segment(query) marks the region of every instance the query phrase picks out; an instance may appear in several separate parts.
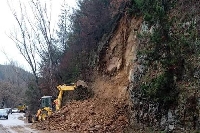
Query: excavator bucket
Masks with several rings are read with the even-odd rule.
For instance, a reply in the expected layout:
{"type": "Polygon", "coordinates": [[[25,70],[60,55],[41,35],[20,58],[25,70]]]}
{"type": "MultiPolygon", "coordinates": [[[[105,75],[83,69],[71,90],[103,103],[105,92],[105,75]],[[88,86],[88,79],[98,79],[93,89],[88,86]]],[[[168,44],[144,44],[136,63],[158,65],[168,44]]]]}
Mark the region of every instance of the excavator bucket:
{"type": "Polygon", "coordinates": [[[81,80],[79,80],[76,82],[76,86],[79,87],[88,88],[88,87],[87,83],[81,80]]]}

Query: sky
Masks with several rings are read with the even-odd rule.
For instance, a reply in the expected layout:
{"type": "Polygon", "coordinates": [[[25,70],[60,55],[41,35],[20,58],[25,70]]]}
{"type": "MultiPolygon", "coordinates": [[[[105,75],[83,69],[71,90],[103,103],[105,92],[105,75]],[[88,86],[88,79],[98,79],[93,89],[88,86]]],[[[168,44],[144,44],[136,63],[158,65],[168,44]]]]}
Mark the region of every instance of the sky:
{"type": "MultiPolygon", "coordinates": [[[[10,64],[11,60],[12,61],[18,64],[16,65],[19,66],[24,69],[28,71],[30,70],[30,68],[28,64],[25,60],[23,56],[21,55],[16,47],[15,43],[8,37],[9,35],[12,31],[16,24],[14,17],[13,17],[9,7],[7,3],[7,0],[1,0],[0,9],[0,49],[0,64],[4,65],[6,64],[10,64]]],[[[53,4],[52,10],[52,14],[53,14],[55,19],[51,21],[57,21],[57,16],[59,15],[60,11],[61,5],[63,2],[63,0],[46,0],[48,1],[52,1],[52,6],[53,4]]],[[[76,3],[76,0],[65,0],[67,4],[71,7],[75,7],[76,3]]],[[[22,2],[28,0],[21,0],[22,2]]],[[[15,0],[15,2],[17,1],[19,0],[15,0]]]]}

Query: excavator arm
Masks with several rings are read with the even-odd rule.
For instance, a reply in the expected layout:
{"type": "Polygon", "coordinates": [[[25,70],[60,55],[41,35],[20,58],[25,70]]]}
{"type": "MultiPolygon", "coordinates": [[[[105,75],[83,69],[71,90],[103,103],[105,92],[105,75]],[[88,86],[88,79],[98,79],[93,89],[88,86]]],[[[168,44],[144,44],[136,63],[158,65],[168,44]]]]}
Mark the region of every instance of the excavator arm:
{"type": "Polygon", "coordinates": [[[65,85],[61,85],[57,86],[57,88],[59,91],[59,93],[57,99],[55,100],[56,106],[56,111],[58,111],[61,107],[62,98],[63,94],[63,91],[73,91],[76,87],[76,85],[68,86],[64,84],[65,85]]]}
{"type": "Polygon", "coordinates": [[[79,80],[73,85],[64,85],[66,84],[57,86],[57,88],[59,91],[59,93],[57,99],[54,101],[56,105],[56,111],[58,111],[61,107],[62,99],[63,95],[63,91],[73,91],[77,88],[81,86],[81,87],[86,88],[88,88],[87,84],[85,84],[87,83],[81,80],[79,80]]]}

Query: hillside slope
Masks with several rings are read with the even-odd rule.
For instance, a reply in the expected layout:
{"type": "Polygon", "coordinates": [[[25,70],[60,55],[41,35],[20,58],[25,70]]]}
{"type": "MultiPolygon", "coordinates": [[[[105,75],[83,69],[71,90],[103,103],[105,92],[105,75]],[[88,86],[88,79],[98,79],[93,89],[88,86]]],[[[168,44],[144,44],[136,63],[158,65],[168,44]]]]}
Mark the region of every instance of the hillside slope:
{"type": "MultiPolygon", "coordinates": [[[[157,62],[148,67],[143,64],[146,56],[138,55],[138,51],[150,44],[149,38],[145,39],[141,39],[138,34],[142,33],[143,35],[152,34],[152,29],[156,27],[148,27],[142,17],[129,16],[127,12],[123,13],[117,23],[113,28],[114,30],[103,37],[100,43],[98,62],[98,66],[94,70],[93,75],[91,75],[91,83],[89,83],[89,87],[93,90],[94,96],[86,100],[80,101],[73,101],[66,104],[60,112],[54,114],[45,121],[34,124],[35,128],[50,130],[61,130],[84,133],[91,132],[96,132],[100,133],[105,132],[117,133],[128,132],[150,132],[152,126],[156,131],[173,131],[182,132],[194,130],[198,127],[199,119],[199,105],[198,101],[199,94],[196,90],[199,86],[193,82],[194,73],[198,73],[199,64],[191,62],[195,64],[195,68],[189,72],[188,68],[185,72],[183,80],[180,80],[178,74],[172,77],[176,83],[178,90],[177,97],[178,101],[169,101],[171,102],[168,107],[164,106],[166,104],[159,103],[156,98],[162,97],[166,101],[165,96],[169,92],[161,93],[158,89],[159,95],[154,99],[153,98],[155,92],[151,92],[153,89],[146,93],[153,93],[149,97],[144,95],[142,85],[161,75],[161,73],[165,72],[157,62]]],[[[184,1],[178,1],[178,7],[171,11],[170,16],[176,15],[180,17],[178,12],[183,11],[181,4],[184,1]]],[[[199,55],[194,58],[190,59],[194,61],[199,60],[199,55]]],[[[185,58],[186,62],[190,60],[186,56],[185,58]]],[[[199,27],[199,17],[197,22],[199,27]]],[[[199,13],[195,14],[198,18],[199,13]]],[[[163,90],[162,85],[159,89],[163,90]]],[[[185,68],[189,65],[186,63],[185,68]]],[[[186,4],[189,1],[185,0],[186,4]]],[[[165,80],[159,81],[162,83],[165,80]]],[[[156,87],[160,85],[155,84],[156,87]]],[[[197,5],[195,8],[199,8],[197,5]]]]}

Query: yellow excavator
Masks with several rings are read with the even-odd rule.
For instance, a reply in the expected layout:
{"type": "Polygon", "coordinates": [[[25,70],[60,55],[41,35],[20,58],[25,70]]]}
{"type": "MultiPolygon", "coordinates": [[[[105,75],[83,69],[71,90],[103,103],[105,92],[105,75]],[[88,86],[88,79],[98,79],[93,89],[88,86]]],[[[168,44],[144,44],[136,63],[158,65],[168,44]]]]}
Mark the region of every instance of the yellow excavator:
{"type": "Polygon", "coordinates": [[[46,118],[52,114],[55,109],[56,111],[60,110],[62,102],[63,94],[64,91],[73,91],[77,89],[82,88],[86,89],[88,87],[86,83],[84,81],[80,80],[79,80],[75,83],[77,84],[65,85],[67,84],[62,85],[58,85],[57,88],[59,91],[59,93],[57,99],[54,100],[52,97],[53,96],[45,96],[41,97],[40,110],[39,108],[35,116],[28,115],[28,122],[31,123],[37,121],[41,121],[46,120],[46,118]]]}
{"type": "Polygon", "coordinates": [[[25,104],[21,104],[21,102],[17,107],[19,111],[20,112],[21,112],[25,113],[27,109],[27,106],[25,104]]]}

